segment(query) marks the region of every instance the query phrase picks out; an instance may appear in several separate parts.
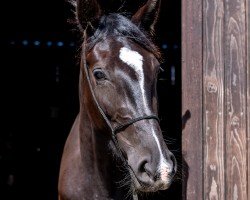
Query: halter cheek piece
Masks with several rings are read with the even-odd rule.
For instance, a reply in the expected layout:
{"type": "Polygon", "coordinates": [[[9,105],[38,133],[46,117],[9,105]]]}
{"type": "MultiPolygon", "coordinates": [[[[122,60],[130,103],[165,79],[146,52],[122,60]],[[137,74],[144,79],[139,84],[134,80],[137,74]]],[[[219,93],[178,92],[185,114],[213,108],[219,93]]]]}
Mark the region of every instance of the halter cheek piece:
{"type": "MultiPolygon", "coordinates": [[[[86,77],[92,97],[101,115],[110,129],[112,134],[112,140],[116,148],[120,154],[121,156],[121,158],[126,166],[134,173],[130,166],[129,166],[127,162],[124,154],[119,147],[118,141],[116,135],[122,130],[135,123],[136,122],[147,119],[153,119],[157,120],[158,124],[160,122],[159,118],[155,115],[151,115],[138,117],[130,120],[123,124],[117,126],[113,128],[110,121],[107,117],[97,100],[92,87],[90,79],[88,67],[86,61],[86,31],[84,31],[84,40],[82,48],[83,52],[82,63],[83,61],[84,74],[85,72],[86,77]]],[[[135,196],[134,199],[136,198],[135,196]]]]}

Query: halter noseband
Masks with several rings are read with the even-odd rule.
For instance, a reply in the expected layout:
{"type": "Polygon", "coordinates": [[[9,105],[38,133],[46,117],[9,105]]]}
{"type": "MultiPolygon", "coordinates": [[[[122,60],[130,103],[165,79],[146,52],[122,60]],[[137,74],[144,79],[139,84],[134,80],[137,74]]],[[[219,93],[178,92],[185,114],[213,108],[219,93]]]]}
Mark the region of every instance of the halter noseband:
{"type": "MultiPolygon", "coordinates": [[[[84,40],[82,48],[83,52],[83,58],[82,56],[83,66],[84,70],[89,87],[92,97],[102,117],[103,118],[110,129],[112,134],[112,140],[116,148],[120,154],[123,161],[126,166],[128,166],[128,168],[132,170],[133,174],[134,173],[130,166],[129,166],[127,162],[124,154],[119,147],[118,141],[116,135],[122,130],[135,123],[136,122],[147,119],[153,119],[160,123],[160,122],[159,118],[155,115],[148,115],[135,118],[128,121],[123,124],[117,126],[113,128],[110,121],[104,112],[99,103],[97,100],[92,87],[90,79],[89,72],[86,61],[86,29],[84,32],[84,40]]],[[[137,196],[132,195],[134,196],[134,199],[137,199],[137,196]]]]}
{"type": "Polygon", "coordinates": [[[127,127],[136,122],[146,119],[154,119],[158,121],[158,123],[160,122],[159,118],[155,115],[150,115],[146,116],[143,116],[132,119],[123,124],[116,126],[113,130],[114,134],[116,134],[123,129],[127,127]]]}

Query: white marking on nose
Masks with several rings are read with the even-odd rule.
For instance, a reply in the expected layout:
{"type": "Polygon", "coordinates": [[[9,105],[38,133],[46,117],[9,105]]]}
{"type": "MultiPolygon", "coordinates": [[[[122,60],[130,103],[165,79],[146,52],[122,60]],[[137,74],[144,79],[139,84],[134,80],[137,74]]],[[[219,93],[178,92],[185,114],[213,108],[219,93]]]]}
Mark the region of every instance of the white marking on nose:
{"type": "Polygon", "coordinates": [[[146,97],[144,86],[144,82],[145,82],[144,78],[143,63],[143,56],[136,51],[134,51],[126,47],[122,47],[120,50],[119,58],[125,63],[129,66],[135,70],[138,76],[140,88],[141,89],[142,97],[144,107],[148,112],[148,106],[147,102],[146,97]]]}
{"type": "Polygon", "coordinates": [[[164,157],[161,146],[160,145],[159,139],[158,138],[152,126],[152,134],[157,144],[158,149],[160,154],[160,159],[159,163],[158,172],[160,173],[160,177],[162,181],[166,182],[168,179],[169,172],[170,174],[172,170],[170,165],[169,165],[164,157]]]}

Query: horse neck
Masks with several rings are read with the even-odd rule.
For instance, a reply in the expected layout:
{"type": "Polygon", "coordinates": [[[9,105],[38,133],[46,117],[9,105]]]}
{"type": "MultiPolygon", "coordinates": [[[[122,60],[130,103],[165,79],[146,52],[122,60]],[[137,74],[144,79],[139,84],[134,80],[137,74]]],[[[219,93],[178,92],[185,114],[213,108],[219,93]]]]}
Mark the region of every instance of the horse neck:
{"type": "MultiPolygon", "coordinates": [[[[86,191],[91,191],[99,196],[103,196],[100,199],[124,199],[125,197],[129,199],[127,195],[128,193],[127,189],[119,187],[120,188],[115,187],[116,183],[124,179],[124,171],[122,172],[117,168],[111,151],[110,144],[110,134],[106,124],[94,102],[95,101],[88,100],[92,98],[89,89],[87,85],[86,78],[83,78],[81,73],[80,75],[79,90],[80,100],[80,115],[79,113],[80,120],[79,127],[80,147],[80,151],[82,163],[83,173],[85,177],[92,181],[90,185],[88,181],[89,190],[86,191]],[[96,113],[94,118],[92,113],[96,113]],[[84,89],[80,87],[85,86],[84,89]],[[109,198],[112,196],[114,198],[109,198]]],[[[95,197],[91,199],[99,199],[95,197]]]]}
{"type": "Polygon", "coordinates": [[[91,184],[88,185],[96,196],[108,197],[111,196],[112,182],[113,173],[112,164],[112,156],[108,149],[109,143],[108,133],[104,130],[97,131],[95,123],[96,118],[92,120],[89,109],[94,105],[85,105],[83,102],[80,107],[80,122],[79,126],[80,148],[83,172],[84,176],[90,180],[91,180],[91,184]]]}

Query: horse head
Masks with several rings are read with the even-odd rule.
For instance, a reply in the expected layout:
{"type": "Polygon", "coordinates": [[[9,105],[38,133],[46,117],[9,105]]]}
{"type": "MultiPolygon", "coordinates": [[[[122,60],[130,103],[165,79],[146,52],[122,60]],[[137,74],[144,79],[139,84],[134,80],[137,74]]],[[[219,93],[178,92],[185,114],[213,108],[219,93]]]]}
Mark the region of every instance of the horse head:
{"type": "MultiPolygon", "coordinates": [[[[160,8],[160,1],[156,0],[148,0],[132,17],[128,18],[122,15],[113,13],[109,14],[105,14],[96,0],[77,0],[77,18],[81,29],[85,34],[82,55],[81,67],[82,79],[80,83],[80,93],[82,92],[84,97],[81,101],[88,109],[87,111],[94,130],[109,137],[112,147],[112,135],[107,133],[108,131],[106,124],[108,123],[112,130],[116,129],[116,138],[118,146],[126,162],[130,172],[132,185],[136,191],[146,192],[150,192],[167,189],[170,185],[176,171],[176,161],[174,156],[169,150],[164,141],[159,122],[157,117],[152,117],[158,115],[158,105],[156,85],[157,83],[157,76],[160,69],[160,54],[158,49],[151,40],[152,35],[158,16],[160,8]],[[94,97],[98,105],[92,101],[94,97]],[[86,83],[86,76],[90,80],[86,83]]],[[[117,151],[117,146],[112,150],[117,151]]]]}

